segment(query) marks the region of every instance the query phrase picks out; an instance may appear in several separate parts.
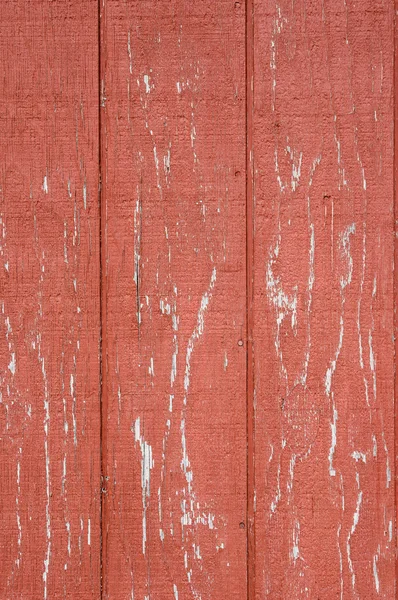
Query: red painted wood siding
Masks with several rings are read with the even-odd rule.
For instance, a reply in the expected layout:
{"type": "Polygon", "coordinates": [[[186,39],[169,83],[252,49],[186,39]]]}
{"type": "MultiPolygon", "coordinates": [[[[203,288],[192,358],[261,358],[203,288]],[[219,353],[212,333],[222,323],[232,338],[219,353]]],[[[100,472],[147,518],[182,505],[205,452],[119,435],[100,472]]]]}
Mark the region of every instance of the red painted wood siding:
{"type": "Polygon", "coordinates": [[[5,0],[0,5],[1,122],[0,219],[0,598],[201,600],[392,599],[396,598],[396,542],[394,280],[394,11],[394,0],[273,1],[95,0],[25,2],[5,0]]]}
{"type": "Polygon", "coordinates": [[[352,3],[338,0],[325,3],[255,2],[254,89],[255,234],[255,283],[256,493],[256,593],[258,598],[395,598],[394,446],[393,239],[394,222],[393,163],[393,3],[388,1],[352,3]]]}
{"type": "Polygon", "coordinates": [[[245,25],[244,9],[227,0],[216,3],[166,2],[106,2],[102,15],[102,100],[101,117],[103,181],[102,219],[104,284],[103,295],[104,383],[103,459],[106,484],[103,518],[104,595],[108,598],[244,598],[246,590],[246,531],[239,526],[246,521],[246,351],[239,343],[245,337],[245,68],[244,55],[245,25]]]}
{"type": "Polygon", "coordinates": [[[98,598],[100,591],[100,503],[99,322],[98,100],[97,89],[98,57],[96,4],[89,2],[18,2],[6,0],[0,6],[0,57],[1,73],[0,132],[0,451],[0,599],[98,598]]]}

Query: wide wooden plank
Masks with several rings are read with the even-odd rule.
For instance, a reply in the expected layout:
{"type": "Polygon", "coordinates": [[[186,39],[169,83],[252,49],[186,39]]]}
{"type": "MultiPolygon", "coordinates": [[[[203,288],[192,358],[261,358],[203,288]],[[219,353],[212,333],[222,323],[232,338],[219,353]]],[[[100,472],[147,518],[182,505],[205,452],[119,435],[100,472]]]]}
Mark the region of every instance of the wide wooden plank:
{"type": "Polygon", "coordinates": [[[98,24],[96,3],[83,1],[24,2],[3,0],[0,6],[0,56],[1,74],[0,95],[0,422],[0,597],[10,599],[98,598],[100,585],[99,337],[98,132],[98,24]]]}
{"type": "Polygon", "coordinates": [[[246,595],[246,458],[245,243],[245,26],[244,3],[228,0],[195,3],[178,0],[168,2],[104,0],[101,17],[102,137],[103,338],[104,350],[103,457],[105,493],[103,511],[103,581],[105,598],[245,599],[246,595]]]}
{"type": "Polygon", "coordinates": [[[304,2],[254,0],[254,126],[255,204],[254,305],[256,417],[255,439],[256,455],[256,598],[395,598],[394,428],[393,255],[393,31],[394,3],[386,0],[304,2]]]}

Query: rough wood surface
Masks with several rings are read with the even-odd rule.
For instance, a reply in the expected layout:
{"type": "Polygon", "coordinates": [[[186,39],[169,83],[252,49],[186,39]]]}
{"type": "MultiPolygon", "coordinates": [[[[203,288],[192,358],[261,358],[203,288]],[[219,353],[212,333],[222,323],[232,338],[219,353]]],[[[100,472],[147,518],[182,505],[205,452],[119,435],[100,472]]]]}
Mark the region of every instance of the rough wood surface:
{"type": "Polygon", "coordinates": [[[100,506],[99,433],[99,286],[98,186],[97,7],[92,2],[21,2],[2,0],[0,8],[0,58],[1,72],[0,97],[0,392],[0,597],[4,599],[98,598],[100,585],[99,510],[100,506]]]}
{"type": "Polygon", "coordinates": [[[120,0],[32,1],[4,0],[0,5],[0,464],[0,599],[217,600],[352,600],[396,597],[396,509],[394,384],[394,175],[394,0],[246,0],[120,0]]]}
{"type": "Polygon", "coordinates": [[[256,457],[256,598],[395,598],[394,431],[393,252],[393,27],[394,3],[387,0],[352,2],[341,0],[321,2],[255,0],[254,60],[255,268],[256,457]]]}
{"type": "Polygon", "coordinates": [[[104,359],[103,455],[106,492],[104,496],[103,527],[104,598],[243,599],[246,594],[246,369],[245,332],[245,4],[231,1],[193,3],[188,1],[146,2],[108,0],[103,3],[101,20],[103,220],[103,301],[104,359]]]}

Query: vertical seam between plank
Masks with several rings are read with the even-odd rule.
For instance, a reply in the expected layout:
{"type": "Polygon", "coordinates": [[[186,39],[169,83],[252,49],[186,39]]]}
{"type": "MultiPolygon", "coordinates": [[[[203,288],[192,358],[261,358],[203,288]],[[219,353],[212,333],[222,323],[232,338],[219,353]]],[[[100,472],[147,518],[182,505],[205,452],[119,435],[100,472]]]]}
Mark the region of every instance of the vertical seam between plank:
{"type": "Polygon", "coordinates": [[[254,600],[255,594],[255,472],[255,452],[254,443],[255,439],[254,386],[254,366],[253,361],[254,357],[253,322],[253,273],[254,251],[254,193],[253,144],[253,103],[254,81],[254,0],[246,0],[245,13],[245,68],[246,90],[246,117],[245,121],[246,127],[246,338],[247,348],[246,361],[247,443],[247,596],[248,600],[254,600]]]}
{"type": "Polygon", "coordinates": [[[397,511],[397,494],[398,490],[397,467],[397,457],[398,445],[397,441],[398,425],[397,394],[398,390],[397,381],[397,369],[398,341],[397,337],[398,329],[397,306],[398,276],[397,265],[398,265],[397,224],[397,187],[398,165],[397,148],[398,150],[398,139],[397,118],[398,114],[397,99],[397,94],[396,90],[398,81],[396,72],[397,66],[396,54],[398,42],[398,37],[396,23],[396,18],[398,6],[398,0],[394,0],[393,7],[393,86],[392,94],[393,98],[393,208],[393,310],[394,346],[394,444],[394,516],[395,529],[394,544],[395,577],[394,588],[394,597],[396,596],[398,576],[398,562],[397,511]]]}
{"type": "Polygon", "coordinates": [[[102,96],[101,87],[102,64],[101,57],[102,48],[101,43],[101,0],[98,0],[97,7],[98,79],[98,158],[98,203],[99,225],[99,293],[100,297],[99,302],[100,319],[99,328],[99,400],[100,422],[100,446],[99,450],[100,456],[100,478],[99,482],[100,486],[100,507],[99,524],[100,528],[99,535],[99,571],[100,583],[99,587],[101,600],[103,597],[103,583],[104,579],[103,574],[104,563],[103,558],[104,547],[103,540],[103,527],[104,505],[105,498],[103,493],[104,483],[104,466],[103,433],[104,423],[103,388],[104,384],[103,377],[104,370],[103,365],[104,350],[103,346],[104,324],[104,307],[103,296],[104,292],[103,275],[103,255],[104,251],[103,234],[103,217],[102,213],[103,209],[102,196],[102,134],[101,111],[102,96]]]}

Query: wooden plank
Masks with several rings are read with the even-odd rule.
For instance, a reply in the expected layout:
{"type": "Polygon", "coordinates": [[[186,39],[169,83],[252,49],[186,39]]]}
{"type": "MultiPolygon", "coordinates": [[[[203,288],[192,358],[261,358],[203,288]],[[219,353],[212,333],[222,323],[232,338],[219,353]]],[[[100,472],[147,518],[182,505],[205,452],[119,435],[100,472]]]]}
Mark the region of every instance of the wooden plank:
{"type": "Polygon", "coordinates": [[[395,598],[394,431],[393,253],[393,33],[394,3],[387,0],[365,0],[359,4],[342,0],[320,2],[255,0],[254,68],[255,258],[254,310],[256,383],[256,593],[258,598],[395,598]]]}
{"type": "Polygon", "coordinates": [[[3,0],[0,9],[0,63],[1,67],[0,138],[1,167],[0,172],[0,429],[1,490],[0,495],[0,598],[98,598],[100,580],[99,341],[98,97],[97,3],[84,1],[22,2],[3,0]]]}
{"type": "MultiPolygon", "coordinates": [[[[395,435],[394,442],[395,472],[394,482],[395,486],[395,545],[396,549],[395,572],[395,590],[397,590],[398,574],[398,557],[397,553],[398,545],[398,533],[397,529],[398,509],[397,501],[398,491],[398,472],[397,468],[398,464],[398,442],[397,438],[398,426],[398,404],[397,400],[398,396],[397,363],[398,351],[398,250],[398,130],[397,126],[398,112],[397,94],[398,80],[398,63],[397,59],[398,45],[398,29],[395,21],[394,26],[394,197],[394,218],[395,222],[394,251],[394,325],[395,347],[395,371],[394,394],[395,416],[395,435]]],[[[395,19],[398,12],[398,0],[394,0],[395,14],[395,19]]]]}
{"type": "Polygon", "coordinates": [[[245,4],[231,0],[195,3],[178,0],[167,2],[105,0],[101,17],[102,113],[101,117],[103,190],[102,201],[103,269],[104,385],[103,460],[105,480],[103,559],[104,598],[244,599],[246,595],[246,370],[245,331],[245,4]]]}

